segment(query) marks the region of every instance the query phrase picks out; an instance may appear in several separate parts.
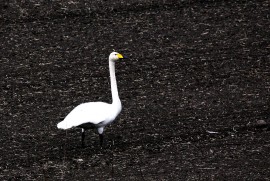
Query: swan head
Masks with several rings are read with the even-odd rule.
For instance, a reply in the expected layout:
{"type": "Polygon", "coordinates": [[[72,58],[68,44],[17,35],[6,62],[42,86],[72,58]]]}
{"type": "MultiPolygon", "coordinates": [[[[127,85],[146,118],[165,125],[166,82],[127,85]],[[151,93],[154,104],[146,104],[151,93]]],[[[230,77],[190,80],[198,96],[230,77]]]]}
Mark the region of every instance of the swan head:
{"type": "Polygon", "coordinates": [[[121,54],[116,52],[112,52],[109,57],[109,60],[112,61],[116,61],[120,59],[123,59],[124,58],[122,54],[121,56],[121,54]]]}

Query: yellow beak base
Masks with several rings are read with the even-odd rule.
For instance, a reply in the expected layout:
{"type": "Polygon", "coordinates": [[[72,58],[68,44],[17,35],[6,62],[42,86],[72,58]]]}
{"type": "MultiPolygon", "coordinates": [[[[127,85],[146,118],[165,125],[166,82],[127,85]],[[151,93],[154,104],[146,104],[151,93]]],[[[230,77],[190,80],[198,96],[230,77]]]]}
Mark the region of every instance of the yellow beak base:
{"type": "Polygon", "coordinates": [[[123,58],[123,55],[119,54],[117,54],[117,55],[119,59],[123,58]]]}

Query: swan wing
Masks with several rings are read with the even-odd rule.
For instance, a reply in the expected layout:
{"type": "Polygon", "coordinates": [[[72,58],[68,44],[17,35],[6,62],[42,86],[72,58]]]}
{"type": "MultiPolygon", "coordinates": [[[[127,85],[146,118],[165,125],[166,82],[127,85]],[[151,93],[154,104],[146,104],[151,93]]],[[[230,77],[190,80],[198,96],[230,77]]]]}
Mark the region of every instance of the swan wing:
{"type": "Polygon", "coordinates": [[[105,122],[110,121],[111,117],[111,104],[106,103],[102,102],[92,102],[88,103],[84,103],[79,105],[72,110],[66,117],[62,122],[58,123],[57,127],[60,129],[67,129],[81,125],[87,123],[91,123],[95,125],[97,125],[102,122],[107,121],[105,122]]]}

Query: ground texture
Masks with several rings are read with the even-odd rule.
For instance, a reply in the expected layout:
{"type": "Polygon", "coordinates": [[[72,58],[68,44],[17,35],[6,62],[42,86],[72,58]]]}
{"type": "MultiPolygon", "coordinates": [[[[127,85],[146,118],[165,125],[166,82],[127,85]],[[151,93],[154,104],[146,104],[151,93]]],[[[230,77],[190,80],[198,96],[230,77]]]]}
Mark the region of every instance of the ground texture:
{"type": "Polygon", "coordinates": [[[179,1],[175,3],[168,0],[159,1],[135,0],[127,2],[121,1],[39,1],[20,2],[16,1],[5,1],[0,6],[0,60],[1,70],[0,113],[1,117],[0,128],[0,180],[270,180],[270,142],[269,138],[270,108],[270,38],[269,1],[179,1]],[[123,111],[116,121],[105,130],[105,146],[101,150],[96,130],[89,130],[86,134],[86,148],[80,148],[80,129],[74,129],[66,131],[56,129],[56,125],[79,103],[90,101],[111,101],[107,56],[113,49],[130,58],[117,63],[116,68],[118,85],[123,107],[123,111]]]}

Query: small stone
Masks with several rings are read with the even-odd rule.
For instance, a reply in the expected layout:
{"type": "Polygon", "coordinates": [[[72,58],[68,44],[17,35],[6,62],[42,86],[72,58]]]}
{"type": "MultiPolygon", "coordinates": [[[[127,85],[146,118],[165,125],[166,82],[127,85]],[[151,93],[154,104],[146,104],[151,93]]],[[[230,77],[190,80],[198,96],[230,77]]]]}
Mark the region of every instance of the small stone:
{"type": "Polygon", "coordinates": [[[263,120],[257,120],[257,124],[260,125],[266,125],[266,122],[263,120]]]}

